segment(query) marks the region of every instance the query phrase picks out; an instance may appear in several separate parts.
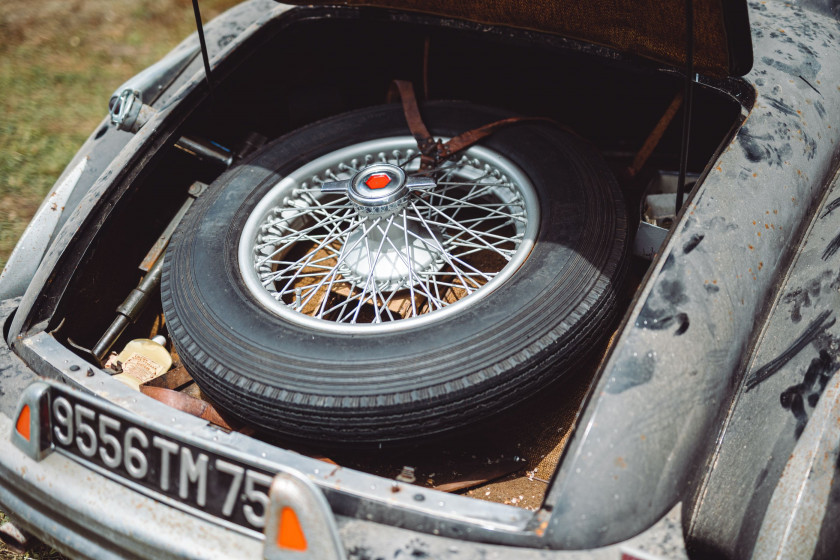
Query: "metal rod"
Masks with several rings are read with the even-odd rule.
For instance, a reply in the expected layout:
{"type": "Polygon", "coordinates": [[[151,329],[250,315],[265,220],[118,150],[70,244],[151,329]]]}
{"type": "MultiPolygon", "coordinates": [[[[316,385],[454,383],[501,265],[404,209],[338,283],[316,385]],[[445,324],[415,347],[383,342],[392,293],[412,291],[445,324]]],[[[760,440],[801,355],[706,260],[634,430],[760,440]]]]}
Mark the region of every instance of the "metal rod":
{"type": "Polygon", "coordinates": [[[429,65],[430,43],[430,37],[428,36],[424,40],[423,63],[423,86],[424,100],[427,101],[430,99],[429,86],[429,65]]]}
{"type": "Polygon", "coordinates": [[[693,90],[694,74],[693,65],[694,29],[693,0],[686,0],[686,67],[683,121],[683,128],[681,148],[680,165],[678,181],[675,214],[678,214],[683,204],[685,185],[685,180],[688,163],[688,156],[693,99],[693,90]]]}
{"type": "Polygon", "coordinates": [[[167,226],[162,235],[144,260],[144,264],[148,265],[154,257],[154,262],[139,283],[116,309],[117,316],[90,351],[70,341],[75,349],[90,354],[101,367],[109,351],[128,326],[138,318],[146,306],[150,297],[159,287],[164,259],[163,254],[175,229],[195,199],[204,192],[206,185],[196,182],[190,187],[189,196],[167,226]]]}
{"type": "Polygon", "coordinates": [[[212,95],[213,87],[211,79],[211,71],[209,61],[209,57],[207,48],[205,38],[198,0],[192,0],[193,8],[195,17],[198,36],[199,38],[206,78],[210,95],[212,95]]]}
{"type": "Polygon", "coordinates": [[[90,352],[102,363],[112,346],[129,325],[136,320],[145,307],[150,296],[160,284],[163,261],[161,257],[155,264],[149,272],[145,275],[136,288],[134,288],[116,310],[118,314],[106,331],[90,352]]]}
{"type": "Polygon", "coordinates": [[[183,136],[173,145],[177,148],[201,159],[214,161],[228,167],[233,163],[234,156],[230,151],[215,144],[210,141],[197,137],[190,138],[190,137],[183,136]]]}

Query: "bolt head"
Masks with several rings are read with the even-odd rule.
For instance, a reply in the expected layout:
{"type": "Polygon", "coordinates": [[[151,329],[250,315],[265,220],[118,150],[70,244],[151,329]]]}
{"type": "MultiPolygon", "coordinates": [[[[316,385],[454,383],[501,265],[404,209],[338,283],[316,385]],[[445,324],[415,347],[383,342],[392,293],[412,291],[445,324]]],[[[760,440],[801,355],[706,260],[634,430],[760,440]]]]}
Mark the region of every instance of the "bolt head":
{"type": "Polygon", "coordinates": [[[364,183],[371,189],[380,189],[385,187],[389,185],[391,181],[391,177],[389,175],[382,173],[372,174],[364,183]]]}

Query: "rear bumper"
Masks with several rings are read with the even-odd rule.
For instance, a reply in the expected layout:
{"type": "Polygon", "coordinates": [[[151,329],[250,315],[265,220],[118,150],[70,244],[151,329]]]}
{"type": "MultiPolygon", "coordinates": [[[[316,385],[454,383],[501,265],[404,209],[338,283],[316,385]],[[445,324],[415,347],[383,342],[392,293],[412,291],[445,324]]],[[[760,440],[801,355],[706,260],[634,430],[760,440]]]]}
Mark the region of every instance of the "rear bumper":
{"type": "Polygon", "coordinates": [[[37,463],[8,442],[8,436],[13,428],[12,419],[0,413],[0,434],[4,435],[0,448],[0,504],[20,526],[57,549],[73,557],[88,558],[208,558],[227,558],[262,559],[262,542],[201,520],[191,515],[167,506],[108,479],[55,452],[37,463]]]}
{"type": "MultiPolygon", "coordinates": [[[[0,508],[14,519],[17,525],[72,558],[207,558],[259,559],[264,557],[263,540],[231,530],[156,500],[106,477],[59,453],[52,453],[37,462],[11,443],[18,398],[23,389],[39,377],[0,339],[0,508]]],[[[443,536],[447,531],[427,530],[405,518],[398,504],[385,505],[384,517],[391,517],[391,524],[380,515],[366,515],[359,504],[355,515],[336,514],[339,535],[349,558],[374,558],[416,554],[437,558],[521,558],[592,559],[617,560],[627,553],[639,558],[686,558],[679,505],[643,534],[616,545],[588,551],[552,551],[495,545],[443,536]]],[[[430,503],[436,495],[451,503],[465,501],[477,516],[498,514],[498,505],[411,487],[414,493],[423,492],[430,503]]],[[[267,457],[288,468],[300,470],[313,460],[282,450],[277,455],[250,451],[258,456],[267,457]],[[281,457],[291,460],[285,462],[275,460],[281,457]]],[[[183,422],[183,429],[198,434],[204,427],[202,421],[168,408],[171,421],[183,422]]],[[[18,300],[0,301],[0,325],[7,322],[18,300]]],[[[110,396],[129,409],[136,408],[136,392],[110,396]]],[[[348,483],[358,476],[360,480],[382,482],[380,478],[343,469],[342,474],[348,483]]],[[[336,497],[336,490],[325,487],[323,479],[310,473],[306,474],[328,496],[336,497]]],[[[235,433],[249,446],[268,449],[266,445],[235,433]]],[[[482,540],[493,540],[492,532],[506,533],[505,528],[499,525],[495,531],[491,527],[482,540]]],[[[448,515],[442,512],[438,522],[446,527],[448,515]]],[[[119,393],[122,385],[107,379],[119,393]]],[[[89,379],[98,384],[100,373],[89,379]]]]}
{"type": "MultiPolygon", "coordinates": [[[[182,559],[189,558],[214,559],[218,558],[263,559],[263,542],[210,523],[144,496],[96,473],[55,452],[39,462],[34,461],[9,443],[8,435],[13,428],[12,419],[0,413],[0,433],[4,436],[0,448],[0,507],[11,514],[19,526],[72,558],[123,559],[138,558],[182,559]]],[[[349,558],[390,558],[402,554],[408,557],[451,558],[588,559],[618,560],[628,553],[640,558],[685,558],[678,505],[670,514],[644,534],[622,544],[591,551],[553,552],[488,545],[426,535],[412,531],[344,517],[338,517],[339,533],[349,558]]]]}

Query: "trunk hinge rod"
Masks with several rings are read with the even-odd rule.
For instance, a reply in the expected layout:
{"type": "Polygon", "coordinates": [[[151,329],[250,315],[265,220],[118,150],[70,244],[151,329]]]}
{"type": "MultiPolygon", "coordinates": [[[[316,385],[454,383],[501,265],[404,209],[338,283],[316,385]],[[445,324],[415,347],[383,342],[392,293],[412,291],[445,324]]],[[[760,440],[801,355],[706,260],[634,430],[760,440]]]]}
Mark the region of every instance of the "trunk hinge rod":
{"type": "Polygon", "coordinates": [[[212,96],[213,87],[211,79],[211,68],[210,68],[208,51],[205,38],[198,0],[192,0],[193,9],[195,17],[197,31],[199,39],[202,56],[208,87],[208,91],[212,96]]]}
{"type": "Polygon", "coordinates": [[[688,156],[693,99],[694,67],[693,69],[694,28],[693,0],[686,0],[686,71],[684,91],[683,116],[683,125],[680,162],[677,191],[675,215],[678,215],[683,204],[685,185],[685,181],[688,163],[688,156]]]}

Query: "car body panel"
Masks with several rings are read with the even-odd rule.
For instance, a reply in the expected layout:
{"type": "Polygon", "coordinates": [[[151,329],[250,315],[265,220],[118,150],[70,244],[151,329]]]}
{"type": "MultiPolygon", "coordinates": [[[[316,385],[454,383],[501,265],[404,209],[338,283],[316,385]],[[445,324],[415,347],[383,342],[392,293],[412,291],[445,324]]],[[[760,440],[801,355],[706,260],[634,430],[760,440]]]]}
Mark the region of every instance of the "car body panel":
{"type": "MultiPolygon", "coordinates": [[[[14,515],[15,524],[65,553],[77,558],[263,558],[263,541],[253,536],[212,523],[117,482],[91,469],[56,451],[37,462],[5,438],[0,443],[0,507],[14,515]]],[[[488,514],[503,512],[520,516],[520,529],[529,516],[525,511],[384,480],[382,501],[391,500],[387,508],[346,509],[336,516],[338,532],[350,558],[376,558],[378,554],[396,555],[418,551],[436,558],[484,558],[609,559],[628,551],[647,551],[671,559],[685,558],[679,508],[675,508],[646,532],[620,544],[596,551],[570,552],[523,549],[468,541],[470,529],[459,528],[446,513],[454,501],[468,502],[488,519],[482,524],[490,533],[481,540],[504,540],[493,534],[505,528],[488,514]],[[428,506],[450,522],[418,532],[422,525],[400,517],[396,496],[415,502],[420,494],[428,506]],[[405,488],[407,492],[393,493],[394,485],[405,488]]],[[[53,356],[84,390],[97,392],[151,424],[169,420],[169,428],[207,441],[206,445],[220,445],[288,469],[299,468],[330,500],[334,511],[343,511],[335,498],[343,485],[351,488],[382,484],[382,478],[346,470],[257,442],[236,433],[226,434],[207,425],[204,421],[149,400],[118,383],[108,383],[102,373],[70,369],[80,361],[70,353],[53,356]],[[361,484],[353,476],[362,476],[361,484]]],[[[16,395],[41,379],[0,341],[0,375],[5,393],[0,396],[0,433],[9,434],[15,429],[16,395]]],[[[0,301],[0,324],[5,324],[19,300],[0,301]]],[[[507,519],[508,531],[512,533],[516,519],[507,519]]]]}
{"type": "MultiPolygon", "coordinates": [[[[840,212],[831,209],[840,197],[840,176],[836,176],[815,212],[806,236],[798,248],[791,268],[775,295],[769,316],[758,337],[757,345],[751,355],[734,404],[724,425],[722,436],[716,450],[711,469],[698,493],[689,533],[699,548],[708,543],[716,551],[735,557],[749,554],[756,542],[763,516],[755,513],[767,511],[773,495],[782,487],[794,487],[794,483],[781,484],[780,479],[822,400],[822,395],[840,365],[840,325],[836,322],[840,306],[840,282],[838,270],[837,237],[840,230],[840,212]]],[[[821,526],[820,508],[814,508],[815,519],[810,522],[815,529],[821,526]]]]}
{"type": "Polygon", "coordinates": [[[827,45],[837,48],[838,22],[794,6],[768,2],[755,5],[752,18],[754,40],[759,57],[749,77],[759,93],[749,118],[683,209],[679,222],[654,263],[650,278],[637,299],[573,437],[547,500],[562,509],[552,518],[563,546],[576,547],[592,542],[605,543],[634,532],[671,507],[702,473],[722,417],[738,384],[756,330],[802,234],[802,225],[822,198],[835,170],[840,124],[840,66],[820,57],[827,45]],[[578,513],[583,504],[596,504],[584,520],[578,513]],[[637,511],[643,502],[646,513],[637,511]]]}
{"type": "MultiPolygon", "coordinates": [[[[339,517],[339,530],[346,542],[363,551],[381,532],[384,544],[369,545],[370,550],[400,550],[415,537],[458,539],[462,550],[484,550],[475,541],[537,548],[590,549],[628,540],[653,527],[680,502],[694,498],[707,473],[723,421],[745,375],[751,350],[808,224],[836,171],[840,122],[840,68],[834,63],[840,27],[831,17],[778,1],[750,4],[756,63],[748,78],[757,94],[746,122],[705,173],[705,179],[692,194],[630,308],[582,412],[542,508],[537,513],[423,489],[392,493],[389,480],[348,469],[324,469],[323,463],[238,434],[221,434],[197,419],[150,400],[118,384],[60,344],[43,328],[68,282],[59,272],[78,264],[94,231],[154,152],[171,141],[190,101],[204,95],[204,75],[196,58],[156,103],[158,112],[123,147],[89,189],[55,238],[24,297],[2,303],[6,313],[17,310],[3,334],[18,356],[0,353],[0,368],[14,390],[35,371],[99,395],[151,422],[171,422],[210,445],[223,445],[301,471],[317,485],[339,517]]],[[[236,49],[258,39],[269,23],[284,22],[289,8],[263,0],[253,0],[207,28],[212,67],[223,74],[236,49]]],[[[11,466],[1,474],[10,488],[22,477],[22,468],[11,466]]],[[[8,508],[12,499],[27,512],[24,497],[8,494],[0,502],[8,508]]],[[[0,402],[8,419],[11,399],[6,395],[0,402]]],[[[522,550],[523,558],[544,553],[522,550]]],[[[12,445],[3,439],[0,456],[12,445]]],[[[33,490],[35,501],[47,498],[33,490]]],[[[52,456],[46,466],[62,460],[52,456]]]]}

